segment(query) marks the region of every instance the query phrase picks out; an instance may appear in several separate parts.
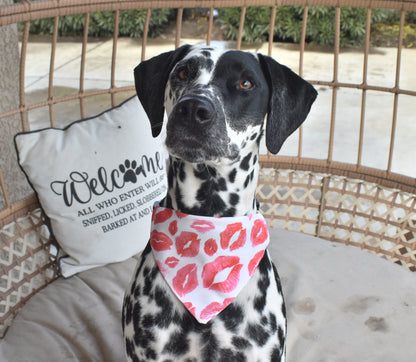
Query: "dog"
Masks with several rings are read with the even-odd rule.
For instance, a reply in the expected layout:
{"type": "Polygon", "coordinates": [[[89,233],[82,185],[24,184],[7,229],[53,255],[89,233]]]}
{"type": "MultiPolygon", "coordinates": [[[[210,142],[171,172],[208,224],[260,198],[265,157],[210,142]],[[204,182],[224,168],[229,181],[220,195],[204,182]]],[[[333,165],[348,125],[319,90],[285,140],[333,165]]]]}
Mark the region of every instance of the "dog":
{"type": "MultiPolygon", "coordinates": [[[[313,86],[270,57],[259,54],[213,47],[184,45],[176,50],[165,53],[140,63],[135,70],[135,82],[137,94],[150,121],[153,137],[158,136],[162,130],[165,109],[168,116],[166,126],[166,146],[169,154],[168,167],[168,192],[160,204],[162,211],[153,215],[153,219],[163,220],[174,215],[171,210],[176,211],[177,217],[170,225],[166,234],[179,235],[175,223],[186,214],[223,219],[256,214],[258,207],[255,194],[259,170],[258,158],[260,143],[264,134],[267,148],[274,154],[278,152],[286,138],[300,126],[308,114],[317,94],[313,86]]],[[[188,256],[184,252],[168,266],[156,261],[152,243],[157,246],[158,242],[151,233],[151,239],[142,253],[138,265],[124,299],[122,318],[126,356],[129,361],[204,361],[208,362],[225,361],[285,361],[286,314],[280,279],[267,251],[263,250],[250,278],[235,298],[227,299],[214,317],[202,323],[196,319],[194,309],[179,300],[180,292],[175,294],[164,278],[164,271],[188,256]]],[[[193,289],[192,281],[197,283],[194,269],[182,277],[183,288],[193,289]]],[[[242,230],[238,236],[228,240],[232,247],[242,240],[242,230]]],[[[226,280],[227,284],[238,271],[234,267],[226,280]]],[[[158,240],[161,248],[168,242],[158,240]]],[[[215,289],[212,280],[209,289],[215,289]]],[[[213,303],[214,309],[222,303],[213,303]]],[[[215,286],[224,285],[220,280],[215,286]]],[[[222,268],[229,266],[223,261],[222,268]]],[[[210,254],[213,249],[204,249],[210,254]]]]}

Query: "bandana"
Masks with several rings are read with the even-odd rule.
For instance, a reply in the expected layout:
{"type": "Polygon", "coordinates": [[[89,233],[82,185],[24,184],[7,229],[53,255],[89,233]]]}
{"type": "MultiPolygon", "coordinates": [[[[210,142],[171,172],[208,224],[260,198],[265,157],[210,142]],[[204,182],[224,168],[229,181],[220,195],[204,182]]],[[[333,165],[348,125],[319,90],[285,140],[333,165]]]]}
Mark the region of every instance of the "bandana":
{"type": "Polygon", "coordinates": [[[199,322],[204,324],[213,318],[230,304],[247,283],[255,271],[262,257],[269,242],[269,235],[266,223],[262,215],[257,214],[235,217],[208,217],[191,215],[158,206],[154,206],[150,242],[153,253],[161,273],[172,290],[182,303],[199,322]]]}

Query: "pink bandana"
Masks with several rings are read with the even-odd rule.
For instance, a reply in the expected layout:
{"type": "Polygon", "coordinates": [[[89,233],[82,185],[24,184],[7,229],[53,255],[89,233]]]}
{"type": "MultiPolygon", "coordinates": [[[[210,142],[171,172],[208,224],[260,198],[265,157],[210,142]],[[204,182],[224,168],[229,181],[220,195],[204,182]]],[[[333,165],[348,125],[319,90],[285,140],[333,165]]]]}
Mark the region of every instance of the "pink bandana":
{"type": "Polygon", "coordinates": [[[255,271],[264,254],[269,241],[269,235],[267,226],[263,216],[259,214],[237,217],[204,217],[186,214],[156,205],[153,211],[150,241],[154,256],[161,272],[169,286],[184,305],[200,323],[206,323],[229,305],[243,288],[255,271]]]}

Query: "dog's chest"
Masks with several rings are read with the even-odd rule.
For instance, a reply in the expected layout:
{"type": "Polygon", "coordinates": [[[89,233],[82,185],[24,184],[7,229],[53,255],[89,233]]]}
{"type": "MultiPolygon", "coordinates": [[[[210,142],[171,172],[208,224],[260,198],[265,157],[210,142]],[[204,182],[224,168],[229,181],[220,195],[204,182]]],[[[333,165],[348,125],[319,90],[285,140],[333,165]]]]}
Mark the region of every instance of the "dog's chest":
{"type": "Polygon", "coordinates": [[[134,359],[133,355],[144,361],[171,361],[279,361],[284,342],[285,328],[285,315],[280,285],[276,280],[273,268],[267,252],[247,285],[230,305],[207,324],[200,324],[178,300],[164,280],[155,261],[149,244],[143,253],[125,299],[123,313],[123,324],[128,358],[134,359]]]}

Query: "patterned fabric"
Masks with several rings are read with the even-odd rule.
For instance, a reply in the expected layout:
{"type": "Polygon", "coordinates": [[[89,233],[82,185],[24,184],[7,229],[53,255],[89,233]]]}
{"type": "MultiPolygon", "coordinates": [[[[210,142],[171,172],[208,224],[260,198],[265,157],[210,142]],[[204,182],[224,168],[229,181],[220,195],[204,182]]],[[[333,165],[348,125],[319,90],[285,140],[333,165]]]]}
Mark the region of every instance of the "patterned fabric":
{"type": "Polygon", "coordinates": [[[262,257],[269,242],[269,232],[265,221],[261,213],[237,217],[203,217],[186,214],[156,205],[153,212],[150,242],[154,256],[162,274],[172,290],[184,305],[200,323],[206,323],[229,305],[243,288],[255,271],[262,257]]]}

